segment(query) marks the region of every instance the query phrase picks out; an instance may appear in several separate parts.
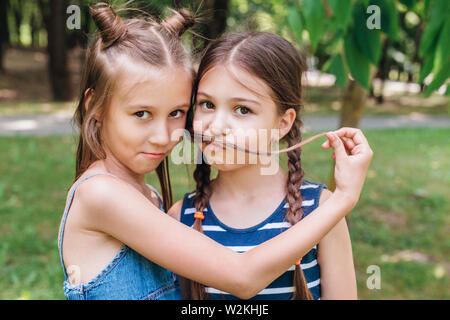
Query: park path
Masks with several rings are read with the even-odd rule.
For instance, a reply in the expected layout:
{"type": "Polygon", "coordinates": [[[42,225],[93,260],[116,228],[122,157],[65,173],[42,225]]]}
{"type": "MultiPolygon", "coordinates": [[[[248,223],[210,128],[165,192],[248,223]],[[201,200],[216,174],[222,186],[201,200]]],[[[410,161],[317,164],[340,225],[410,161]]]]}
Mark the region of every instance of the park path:
{"type": "MultiPolygon", "coordinates": [[[[44,115],[6,115],[0,116],[0,136],[12,136],[17,135],[30,136],[65,135],[74,135],[78,134],[78,130],[72,126],[71,119],[71,115],[65,114],[46,114],[44,115]]],[[[444,115],[432,116],[413,113],[409,115],[391,116],[364,116],[361,121],[360,126],[361,130],[370,129],[401,128],[421,128],[425,127],[444,128],[450,128],[450,116],[444,115]]],[[[338,128],[339,122],[339,117],[332,115],[307,115],[302,117],[304,132],[313,131],[317,131],[334,130],[338,128]]]]}

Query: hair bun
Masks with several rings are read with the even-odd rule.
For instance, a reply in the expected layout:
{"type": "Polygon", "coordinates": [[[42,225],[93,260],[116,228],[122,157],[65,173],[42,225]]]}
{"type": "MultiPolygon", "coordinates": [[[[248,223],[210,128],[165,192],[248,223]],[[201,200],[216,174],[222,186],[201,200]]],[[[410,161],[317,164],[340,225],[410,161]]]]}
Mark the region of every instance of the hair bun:
{"type": "Polygon", "coordinates": [[[183,33],[194,25],[196,21],[195,16],[192,12],[186,9],[181,8],[176,10],[170,9],[174,14],[168,18],[161,22],[161,26],[165,28],[170,34],[177,36],[181,36],[183,33]]]}
{"type": "Polygon", "coordinates": [[[113,8],[109,4],[102,2],[90,6],[90,13],[93,19],[95,24],[100,32],[103,44],[102,48],[105,49],[112,45],[115,42],[126,35],[127,31],[127,27],[123,21],[113,8]]]}

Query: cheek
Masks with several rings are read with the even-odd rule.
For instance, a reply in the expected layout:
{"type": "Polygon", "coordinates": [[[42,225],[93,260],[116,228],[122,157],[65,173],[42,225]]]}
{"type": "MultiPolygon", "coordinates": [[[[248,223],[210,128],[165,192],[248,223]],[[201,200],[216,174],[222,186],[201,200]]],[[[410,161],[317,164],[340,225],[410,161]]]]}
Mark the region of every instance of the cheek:
{"type": "Polygon", "coordinates": [[[126,123],[126,120],[124,120],[119,123],[113,126],[109,126],[106,131],[107,139],[108,143],[111,147],[117,153],[124,154],[129,153],[129,151],[141,145],[145,142],[146,138],[145,132],[144,132],[134,123],[126,123]]]}
{"type": "Polygon", "coordinates": [[[131,121],[127,123],[124,120],[120,125],[117,130],[117,135],[121,137],[118,138],[131,146],[142,142],[142,140],[145,140],[147,134],[143,128],[143,127],[131,121]]]}
{"type": "Polygon", "coordinates": [[[189,135],[189,132],[185,129],[186,123],[186,118],[185,118],[177,120],[173,120],[169,125],[170,148],[174,148],[173,147],[180,142],[184,135],[189,135]]]}
{"type": "Polygon", "coordinates": [[[196,110],[194,113],[193,121],[193,125],[194,131],[204,131],[208,126],[208,125],[211,121],[213,116],[211,112],[211,114],[208,114],[204,112],[198,111],[196,110]]]}

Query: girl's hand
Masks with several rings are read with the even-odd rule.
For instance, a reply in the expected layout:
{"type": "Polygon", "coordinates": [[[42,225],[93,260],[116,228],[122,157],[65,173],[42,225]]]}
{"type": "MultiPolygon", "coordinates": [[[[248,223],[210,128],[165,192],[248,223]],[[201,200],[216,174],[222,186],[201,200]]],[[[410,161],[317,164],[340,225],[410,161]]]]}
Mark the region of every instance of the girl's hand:
{"type": "Polygon", "coordinates": [[[364,184],[366,174],[372,158],[373,152],[369,145],[367,140],[361,130],[357,128],[344,127],[339,130],[327,133],[328,140],[322,144],[322,148],[326,149],[331,146],[334,150],[332,158],[336,160],[334,176],[336,185],[335,193],[337,192],[349,201],[356,205],[364,184]]]}

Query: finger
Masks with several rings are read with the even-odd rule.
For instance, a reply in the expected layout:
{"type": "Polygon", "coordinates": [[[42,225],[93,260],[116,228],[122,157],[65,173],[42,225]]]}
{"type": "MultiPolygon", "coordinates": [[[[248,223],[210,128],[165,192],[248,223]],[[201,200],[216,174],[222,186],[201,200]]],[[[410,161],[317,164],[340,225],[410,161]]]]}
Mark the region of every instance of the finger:
{"type": "Polygon", "coordinates": [[[325,137],[328,139],[324,142],[323,142],[321,146],[322,146],[322,148],[326,149],[330,147],[330,141],[328,137],[325,137]]]}
{"type": "Polygon", "coordinates": [[[334,151],[336,158],[337,161],[342,161],[348,157],[344,144],[340,138],[334,133],[333,132],[329,132],[325,135],[331,140],[331,145],[334,151]]]}
{"type": "Polygon", "coordinates": [[[348,152],[351,153],[351,152],[355,146],[355,143],[350,139],[345,137],[341,137],[342,141],[343,139],[344,145],[345,147],[348,152]]]}
{"type": "Polygon", "coordinates": [[[356,146],[356,147],[352,149],[351,154],[353,155],[360,154],[362,152],[361,147],[361,145],[360,145],[356,146]]]}
{"type": "Polygon", "coordinates": [[[326,149],[330,147],[329,140],[325,141],[322,145],[322,148],[326,149]]]}
{"type": "MultiPolygon", "coordinates": [[[[355,147],[355,143],[351,139],[344,136],[340,138],[343,140],[346,150],[350,153],[353,148],[355,147]]],[[[326,149],[330,147],[330,142],[331,141],[327,140],[322,144],[322,148],[326,149]]]]}
{"type": "Polygon", "coordinates": [[[358,128],[344,127],[338,130],[334,131],[339,137],[346,137],[352,139],[356,145],[361,144],[368,144],[368,142],[362,131],[358,128]]]}
{"type": "Polygon", "coordinates": [[[366,156],[371,158],[373,156],[373,152],[371,148],[369,146],[362,144],[361,145],[357,145],[356,147],[352,149],[351,154],[354,155],[359,155],[366,156]]]}

